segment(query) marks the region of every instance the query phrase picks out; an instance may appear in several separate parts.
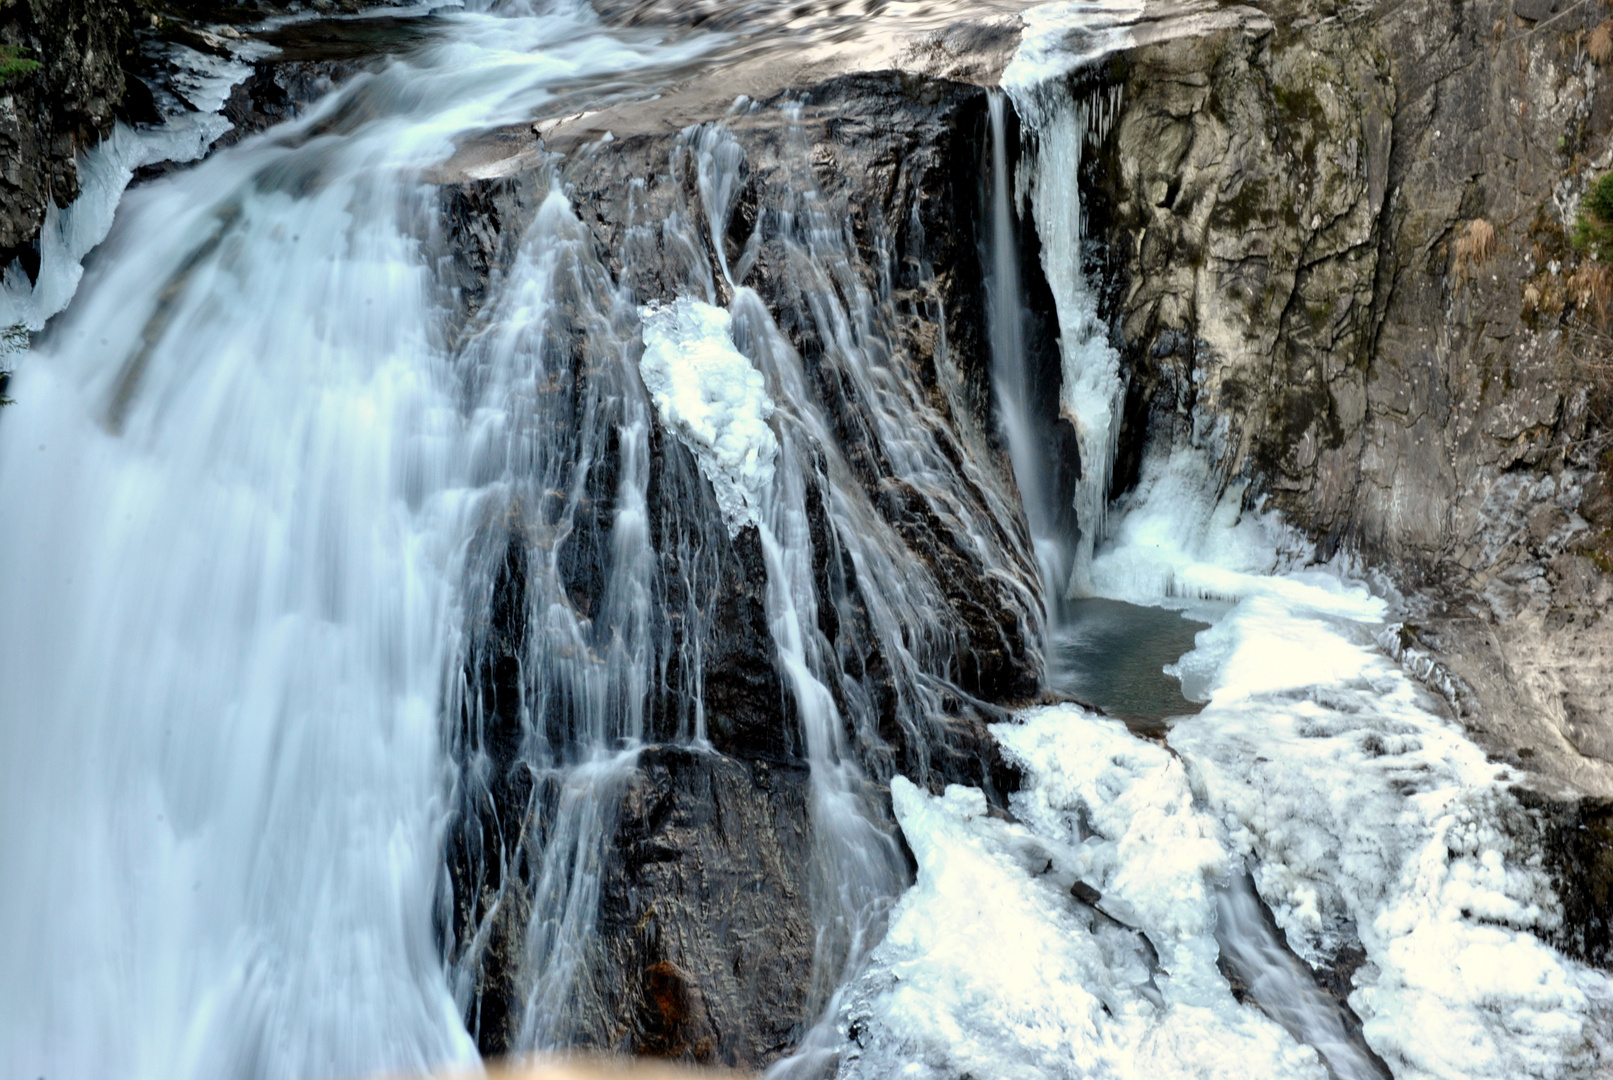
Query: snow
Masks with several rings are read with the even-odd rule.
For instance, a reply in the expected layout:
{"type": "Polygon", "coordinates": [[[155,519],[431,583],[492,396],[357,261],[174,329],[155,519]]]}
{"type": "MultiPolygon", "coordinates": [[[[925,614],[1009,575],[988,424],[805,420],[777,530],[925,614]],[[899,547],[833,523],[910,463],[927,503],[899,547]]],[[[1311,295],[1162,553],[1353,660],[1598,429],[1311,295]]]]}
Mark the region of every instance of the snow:
{"type": "Polygon", "coordinates": [[[762,375],[733,344],[730,313],[721,308],[688,298],[665,305],[653,303],[641,309],[645,350],[640,363],[640,374],[665,427],[694,453],[699,468],[712,485],[731,536],[757,521],[762,499],[773,478],[780,444],[767,422],[775,409],[762,375]]]}

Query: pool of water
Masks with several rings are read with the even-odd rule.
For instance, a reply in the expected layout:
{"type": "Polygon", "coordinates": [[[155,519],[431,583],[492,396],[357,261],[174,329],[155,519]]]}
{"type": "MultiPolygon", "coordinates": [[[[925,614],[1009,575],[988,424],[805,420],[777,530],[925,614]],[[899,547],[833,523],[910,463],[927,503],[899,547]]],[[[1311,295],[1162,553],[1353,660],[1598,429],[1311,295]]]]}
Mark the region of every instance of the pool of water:
{"type": "Polygon", "coordinates": [[[1179,681],[1162,670],[1193,648],[1195,635],[1209,625],[1188,618],[1180,612],[1107,599],[1091,598],[1070,602],[1068,617],[1054,634],[1048,664],[1049,687],[1097,707],[1143,734],[1162,731],[1168,718],[1197,713],[1203,706],[1182,696],[1179,681]]]}

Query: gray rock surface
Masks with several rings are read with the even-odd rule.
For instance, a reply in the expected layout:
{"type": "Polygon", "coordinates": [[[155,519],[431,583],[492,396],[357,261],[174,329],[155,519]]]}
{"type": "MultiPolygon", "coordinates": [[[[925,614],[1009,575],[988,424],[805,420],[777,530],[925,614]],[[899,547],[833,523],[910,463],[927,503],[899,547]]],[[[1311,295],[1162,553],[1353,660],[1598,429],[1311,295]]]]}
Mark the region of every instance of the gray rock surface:
{"type": "Polygon", "coordinates": [[[1602,4],[1577,5],[1555,17],[1496,1],[1453,9],[1431,4],[1268,4],[1241,29],[1146,45],[1126,57],[1123,113],[1108,151],[1109,262],[1120,285],[1114,316],[1133,374],[1123,441],[1134,447],[1147,438],[1194,439],[1217,454],[1226,476],[1251,478],[1250,500],[1265,499],[1314,537],[1323,556],[1345,545],[1388,572],[1407,596],[1405,620],[1429,671],[1485,746],[1548,788],[1613,794],[1613,624],[1609,624],[1609,402],[1592,265],[1568,243],[1580,194],[1613,160],[1613,87],[1586,49],[1587,32],[1609,15],[1602,4]]]}

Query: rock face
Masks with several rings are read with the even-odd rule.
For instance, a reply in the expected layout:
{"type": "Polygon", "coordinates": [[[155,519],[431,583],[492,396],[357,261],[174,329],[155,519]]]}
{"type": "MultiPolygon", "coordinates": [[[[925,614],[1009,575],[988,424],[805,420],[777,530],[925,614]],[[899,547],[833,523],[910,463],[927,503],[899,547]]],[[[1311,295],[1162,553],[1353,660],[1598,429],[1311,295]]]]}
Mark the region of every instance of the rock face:
{"type": "Polygon", "coordinates": [[[121,67],[134,46],[126,6],[116,0],[13,0],[0,9],[0,44],[13,56],[38,64],[36,69],[0,79],[0,268],[19,260],[30,275],[37,274],[39,255],[35,243],[50,202],[63,207],[79,193],[75,154],[93,145],[109,130],[124,95],[125,78],[121,67]]]}
{"type": "Polygon", "coordinates": [[[805,768],[660,746],[645,752],[623,797],[618,826],[602,876],[599,942],[613,977],[599,986],[597,1009],[589,1019],[587,1040],[603,1047],[664,1057],[760,1065],[792,1049],[800,1038],[806,1013],[815,934],[810,908],[810,782],[805,768]]]}
{"type": "Polygon", "coordinates": [[[833,986],[833,949],[825,953],[805,720],[769,622],[770,542],[808,553],[809,649],[864,778],[854,793],[876,828],[894,836],[885,784],[900,772],[936,790],[953,781],[984,787],[1000,799],[1015,782],[985,730],[998,702],[1028,699],[1038,691],[1040,612],[1033,564],[992,416],[977,232],[986,94],[974,85],[886,73],[844,76],[702,122],[654,123],[633,105],[557,124],[494,133],[463,148],[441,177],[442,251],[456,300],[453,333],[470,355],[504,316],[499,306],[532,235],[568,260],[544,333],[567,359],[542,390],[567,402],[543,428],[588,474],[554,477],[549,495],[581,490],[576,502],[533,517],[518,504],[487,535],[493,586],[477,600],[467,696],[451,751],[463,778],[450,836],[444,946],[464,980],[467,1017],[485,1054],[532,1042],[532,1016],[543,1017],[537,1037],[747,1067],[764,1065],[798,1042],[833,986]],[[749,524],[730,536],[689,450],[656,422],[646,441],[645,515],[654,550],[649,645],[657,658],[643,718],[646,746],[593,789],[604,837],[589,894],[565,894],[594,928],[567,1000],[530,1006],[537,968],[555,961],[534,913],[557,909],[545,876],[570,821],[566,793],[586,750],[585,711],[564,702],[537,649],[537,615],[558,603],[600,626],[622,568],[611,529],[630,453],[611,436],[592,450],[586,425],[622,425],[638,388],[611,375],[619,350],[638,355],[638,306],[688,295],[743,312],[754,295],[779,338],[770,346],[736,318],[736,340],[752,357],[775,356],[770,378],[801,380],[779,398],[787,467],[800,470],[802,518],[773,521],[777,542],[749,524]],[[571,518],[547,541],[549,519],[571,518]]]}
{"type": "Polygon", "coordinates": [[[1609,594],[1610,470],[1602,270],[1569,244],[1579,193],[1613,158],[1613,89],[1585,44],[1608,13],[1600,3],[1544,17],[1528,5],[1492,2],[1448,9],[1434,5],[1263,5],[1239,30],[1146,45],[1129,52],[1113,77],[1124,84],[1125,104],[1104,169],[1109,267],[1119,285],[1113,317],[1132,372],[1123,443],[1133,448],[1116,486],[1133,481],[1141,446],[1151,439],[1194,441],[1215,453],[1226,476],[1253,480],[1248,498],[1266,500],[1315,537],[1324,556],[1343,543],[1392,571],[1408,595],[1406,637],[1452,702],[1495,755],[1538,772],[1540,783],[1613,793],[1613,626],[1604,617],[1609,594]]]}

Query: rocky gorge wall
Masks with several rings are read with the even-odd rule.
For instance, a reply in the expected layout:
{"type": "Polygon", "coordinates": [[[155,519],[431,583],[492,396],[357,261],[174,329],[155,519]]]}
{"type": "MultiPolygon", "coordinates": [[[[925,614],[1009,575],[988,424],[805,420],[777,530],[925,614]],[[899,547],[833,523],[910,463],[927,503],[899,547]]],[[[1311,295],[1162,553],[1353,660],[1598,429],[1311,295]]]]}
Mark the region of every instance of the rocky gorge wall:
{"type": "Polygon", "coordinates": [[[1613,160],[1613,90],[1607,82],[1604,5],[1264,5],[1238,30],[1140,45],[1114,69],[1127,101],[1101,171],[1115,329],[1131,373],[1116,494],[1134,480],[1149,439],[1204,445],[1228,477],[1252,480],[1245,503],[1275,507],[1314,538],[1321,557],[1345,547],[1380,569],[1407,595],[1396,649],[1440,690],[1495,756],[1532,770],[1544,785],[1613,794],[1613,728],[1604,706],[1613,676],[1613,627],[1607,620],[1613,512],[1602,268],[1570,243],[1580,194],[1613,160]]]}

